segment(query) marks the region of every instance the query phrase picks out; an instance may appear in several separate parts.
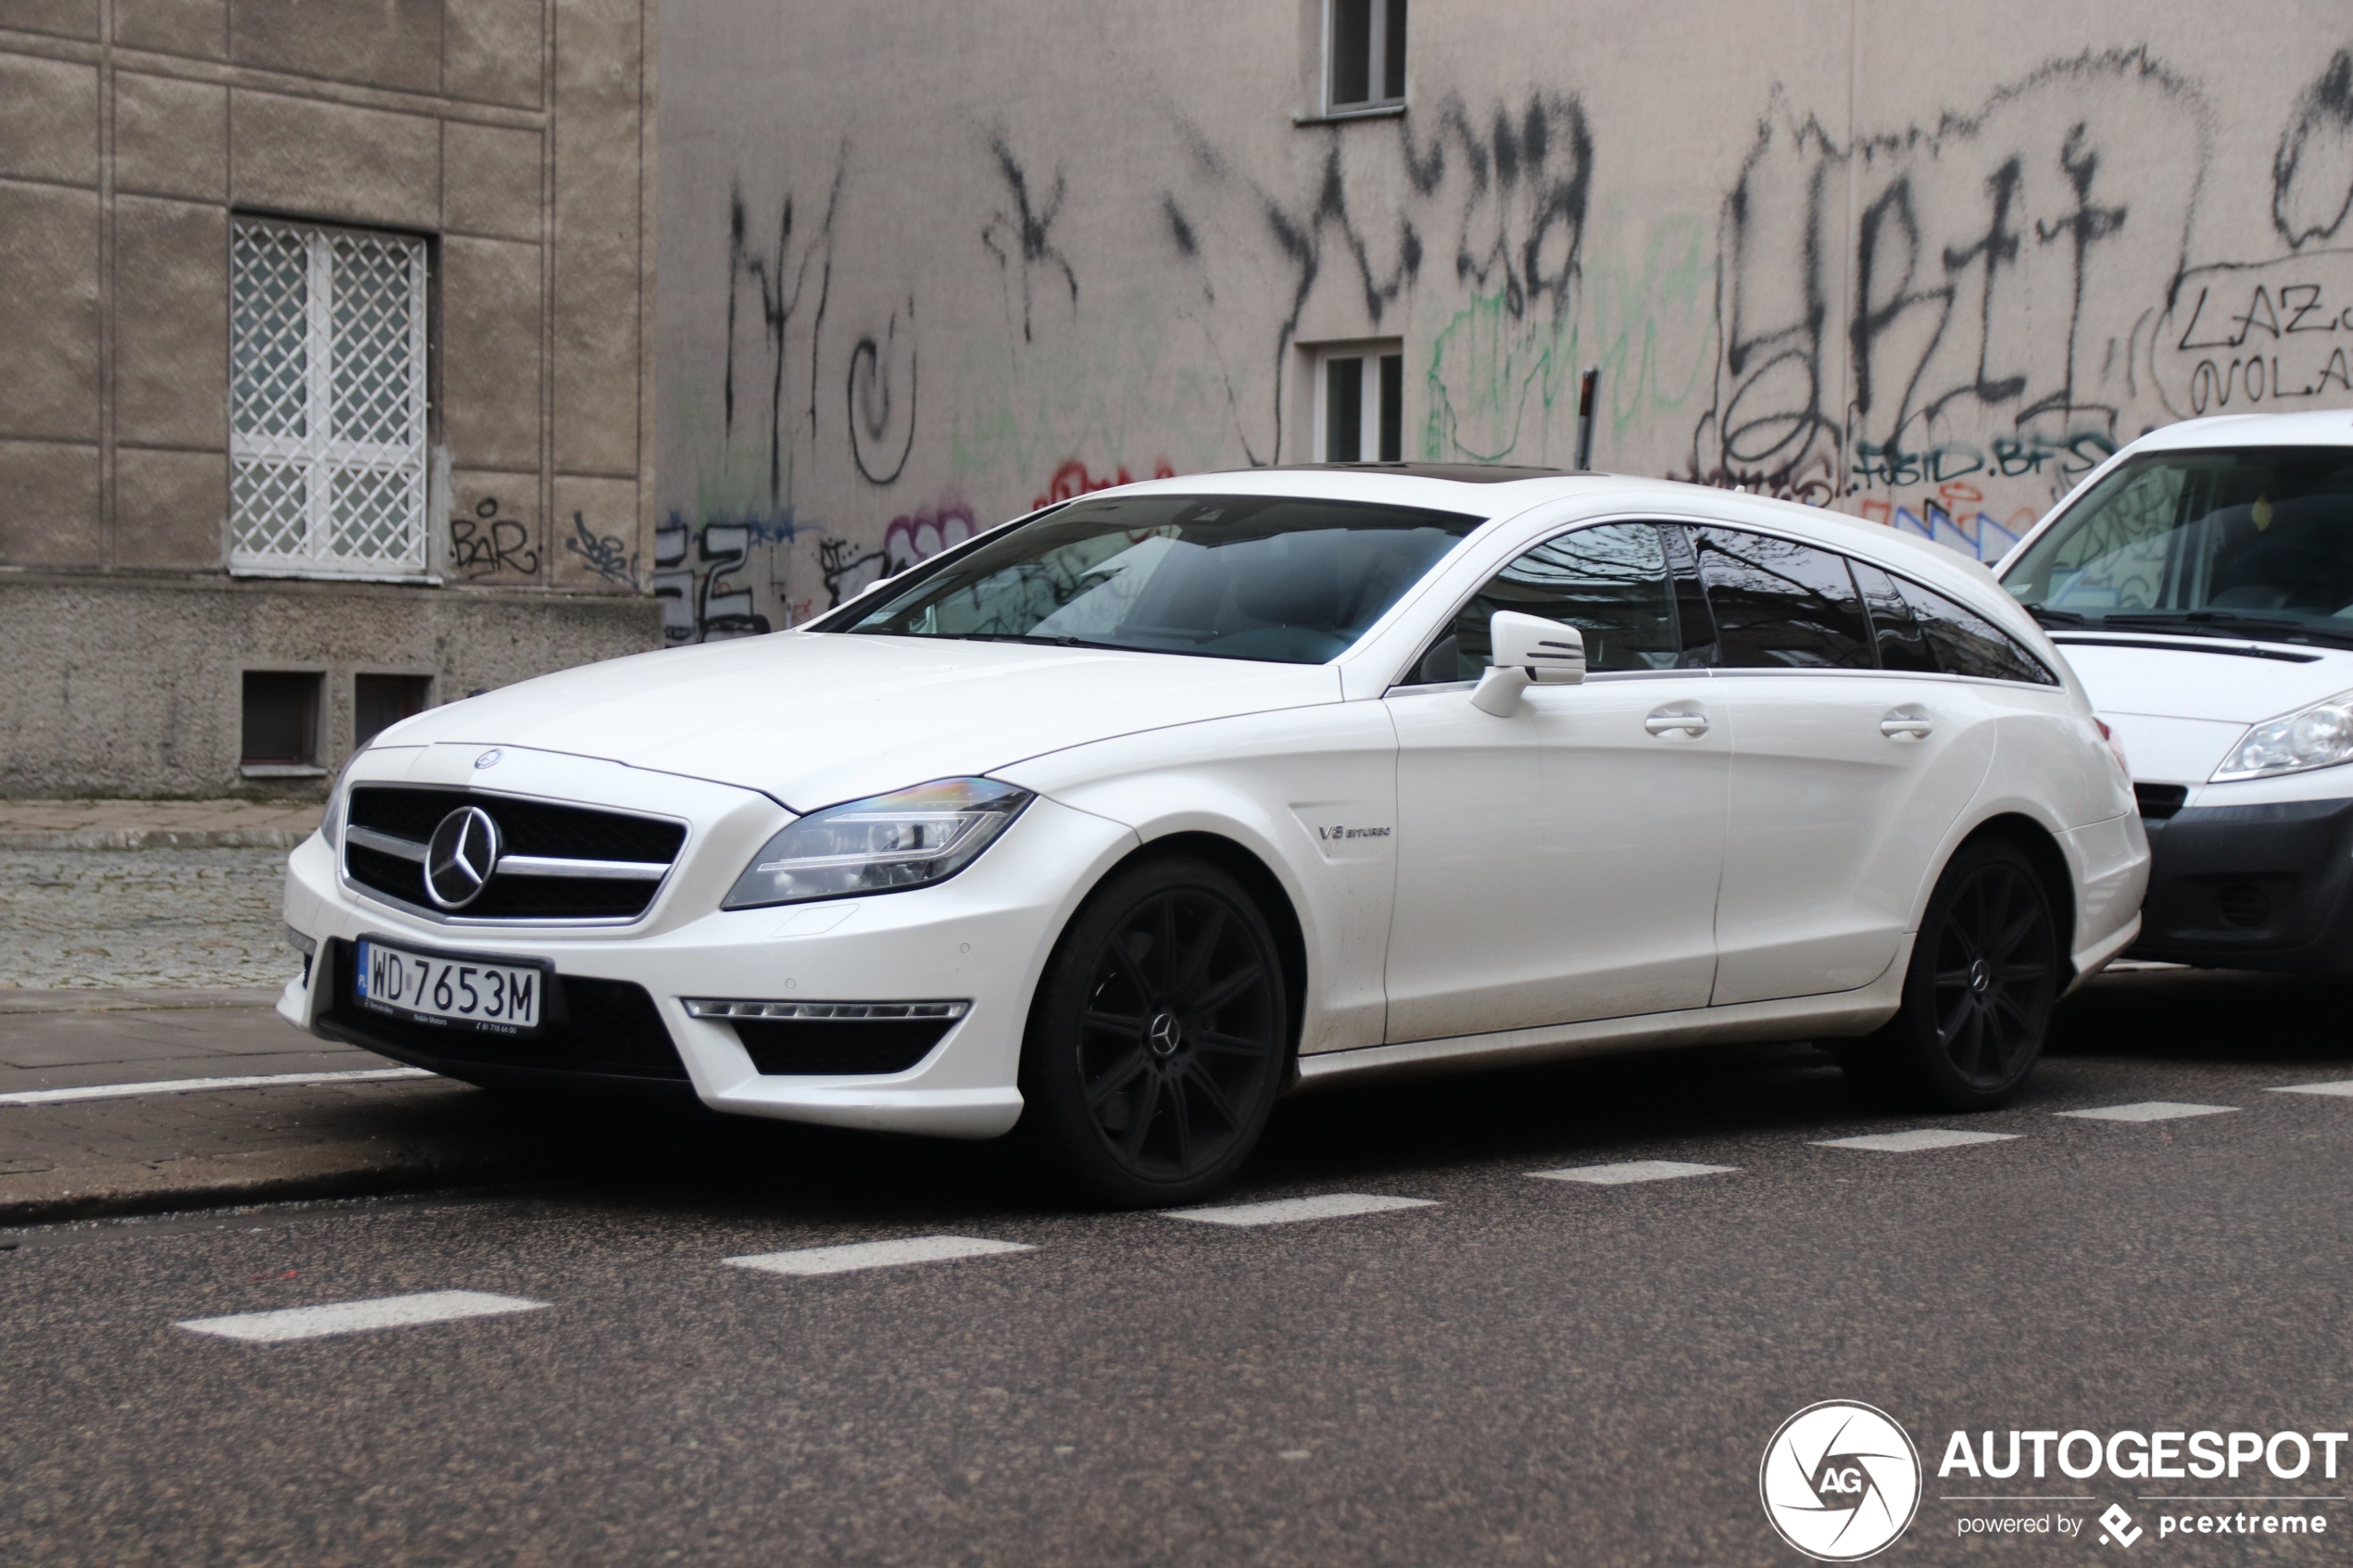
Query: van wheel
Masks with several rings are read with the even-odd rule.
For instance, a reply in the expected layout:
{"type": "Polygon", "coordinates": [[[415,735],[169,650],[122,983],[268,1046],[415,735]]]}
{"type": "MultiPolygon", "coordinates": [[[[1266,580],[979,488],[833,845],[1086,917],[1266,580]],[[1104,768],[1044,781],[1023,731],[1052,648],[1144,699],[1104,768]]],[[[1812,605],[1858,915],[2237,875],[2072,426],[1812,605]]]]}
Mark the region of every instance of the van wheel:
{"type": "Polygon", "coordinates": [[[1275,939],[1251,897],[1226,872],[1205,860],[1175,858],[1140,864],[1117,873],[1084,905],[1055,948],[1034,1004],[1022,1058],[1023,1133],[1062,1175],[1096,1201],[1117,1207],[1147,1207],[1191,1200],[1221,1185],[1241,1165],[1264,1130],[1291,1050],[1286,983],[1275,939]]]}
{"type": "Polygon", "coordinates": [[[2011,843],[1988,837],[1964,847],[1939,879],[1909,962],[1899,1014],[1878,1032],[1838,1049],[1845,1073],[1875,1098],[1909,1109],[1979,1111],[2005,1105],[2027,1079],[2044,1048],[2057,996],[2062,953],[2048,891],[2032,860],[2011,843]]]}

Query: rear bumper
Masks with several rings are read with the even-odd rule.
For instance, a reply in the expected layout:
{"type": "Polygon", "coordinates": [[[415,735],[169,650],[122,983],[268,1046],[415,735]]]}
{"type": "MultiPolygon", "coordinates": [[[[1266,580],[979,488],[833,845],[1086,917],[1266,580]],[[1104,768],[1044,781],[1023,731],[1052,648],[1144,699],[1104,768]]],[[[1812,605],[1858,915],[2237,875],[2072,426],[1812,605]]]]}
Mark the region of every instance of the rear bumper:
{"type": "Polygon", "coordinates": [[[2187,808],[2166,819],[2146,822],[2154,860],[2140,938],[2129,955],[2134,959],[2278,972],[2353,972],[2353,798],[2187,808]]]}

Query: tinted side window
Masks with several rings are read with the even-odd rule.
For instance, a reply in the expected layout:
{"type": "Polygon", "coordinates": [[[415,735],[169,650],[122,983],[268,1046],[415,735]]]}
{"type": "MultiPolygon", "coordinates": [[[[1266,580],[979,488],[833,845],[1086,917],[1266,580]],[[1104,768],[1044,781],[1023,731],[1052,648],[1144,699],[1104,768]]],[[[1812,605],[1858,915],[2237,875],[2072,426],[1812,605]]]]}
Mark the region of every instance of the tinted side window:
{"type": "Polygon", "coordinates": [[[2045,684],[2057,684],[2057,678],[2025,647],[1981,616],[1944,596],[1907,580],[1894,580],[1944,673],[2045,684]]]}
{"type": "Polygon", "coordinates": [[[1585,642],[1588,670],[1599,671],[1675,668],[1680,642],[1665,554],[1656,527],[1643,522],[1591,527],[1560,535],[1526,552],[1491,578],[1460,612],[1406,678],[1405,684],[1419,684],[1477,679],[1491,664],[1490,619],[1498,610],[1510,610],[1544,617],[1579,628],[1585,642]]]}
{"type": "Polygon", "coordinates": [[[1921,629],[1903,597],[1894,578],[1869,562],[1849,558],[1849,565],[1867,606],[1881,669],[1904,671],[1934,671],[1939,668],[1921,629]]]}
{"type": "Polygon", "coordinates": [[[1717,527],[1689,529],[1718,633],[1721,668],[1873,668],[1875,663],[1862,606],[1843,556],[1782,539],[1717,527]]]}

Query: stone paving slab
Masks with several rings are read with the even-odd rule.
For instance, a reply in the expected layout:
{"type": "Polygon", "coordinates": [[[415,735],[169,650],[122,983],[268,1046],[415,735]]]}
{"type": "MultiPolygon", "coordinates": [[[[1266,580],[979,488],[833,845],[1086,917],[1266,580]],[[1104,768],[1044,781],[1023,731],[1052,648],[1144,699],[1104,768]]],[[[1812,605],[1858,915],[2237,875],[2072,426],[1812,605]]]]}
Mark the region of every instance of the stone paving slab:
{"type": "Polygon", "coordinates": [[[106,993],[82,993],[92,1003],[82,1008],[0,1012],[0,1092],[214,1076],[363,1069],[389,1065],[382,1057],[341,1043],[320,1039],[294,1027],[266,1006],[108,1007],[106,993]]]}

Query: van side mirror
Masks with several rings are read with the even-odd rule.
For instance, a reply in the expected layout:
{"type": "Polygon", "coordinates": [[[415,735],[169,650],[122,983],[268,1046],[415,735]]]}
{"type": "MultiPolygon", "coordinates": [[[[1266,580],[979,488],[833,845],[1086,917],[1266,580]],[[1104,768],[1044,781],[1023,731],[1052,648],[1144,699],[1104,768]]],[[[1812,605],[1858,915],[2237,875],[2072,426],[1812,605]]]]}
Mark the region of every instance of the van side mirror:
{"type": "Polygon", "coordinates": [[[1547,619],[1515,611],[1496,611],[1490,621],[1493,661],[1470,697],[1474,707],[1501,718],[1516,710],[1520,692],[1532,684],[1580,684],[1586,673],[1585,650],[1579,630],[1547,619]]]}

